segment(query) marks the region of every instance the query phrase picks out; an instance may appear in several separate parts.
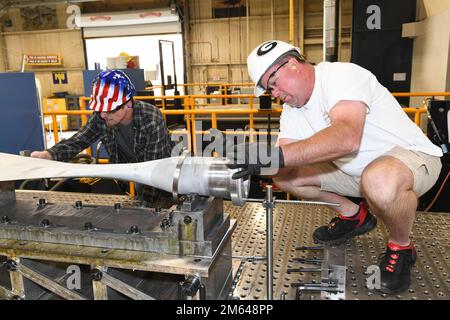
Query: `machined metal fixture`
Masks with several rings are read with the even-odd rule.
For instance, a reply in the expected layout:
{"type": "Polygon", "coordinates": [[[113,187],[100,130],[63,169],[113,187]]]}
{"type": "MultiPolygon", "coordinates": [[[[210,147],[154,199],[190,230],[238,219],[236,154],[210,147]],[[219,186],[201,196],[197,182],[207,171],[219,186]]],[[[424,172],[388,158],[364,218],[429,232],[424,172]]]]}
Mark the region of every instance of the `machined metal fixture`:
{"type": "Polygon", "coordinates": [[[172,192],[175,199],[177,199],[179,194],[184,194],[195,193],[201,195],[208,195],[227,199],[231,199],[233,204],[241,206],[245,203],[250,187],[249,180],[230,178],[235,171],[227,167],[227,160],[220,158],[188,157],[185,152],[178,160],[175,167],[174,172],[172,188],[172,192]]]}
{"type": "MultiPolygon", "coordinates": [[[[223,199],[195,194],[184,195],[178,204],[168,208],[141,207],[138,202],[130,204],[128,199],[106,195],[109,205],[97,205],[95,197],[81,194],[37,191],[37,195],[24,191],[21,195],[30,195],[29,199],[9,197],[0,197],[3,217],[0,227],[0,297],[10,300],[14,297],[30,299],[51,299],[56,296],[68,299],[178,299],[178,283],[184,278],[182,291],[186,299],[226,299],[231,286],[232,279],[231,236],[236,223],[223,210],[223,199]],[[78,267],[81,271],[81,291],[65,288],[66,281],[79,275],[67,273],[66,268],[78,267]],[[38,198],[46,198],[51,205],[40,207],[35,203],[38,198]],[[63,202],[58,198],[58,194],[68,198],[63,202]],[[188,275],[197,276],[192,279],[188,275]],[[83,203],[78,206],[73,203],[83,203]]],[[[103,200],[100,194],[96,199],[103,200]]]]}

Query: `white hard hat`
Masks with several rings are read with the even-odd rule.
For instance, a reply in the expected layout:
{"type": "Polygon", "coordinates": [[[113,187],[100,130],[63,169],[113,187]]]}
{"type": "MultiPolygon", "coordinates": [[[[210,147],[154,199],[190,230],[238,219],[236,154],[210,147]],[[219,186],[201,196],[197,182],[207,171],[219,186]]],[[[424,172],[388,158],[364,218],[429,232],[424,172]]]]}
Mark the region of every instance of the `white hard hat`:
{"type": "Polygon", "coordinates": [[[255,83],[254,93],[257,97],[264,93],[265,89],[259,83],[262,77],[271,66],[282,56],[287,52],[292,51],[293,55],[301,56],[300,49],[289,44],[285,42],[276,40],[271,40],[263,43],[257,46],[250,54],[247,59],[248,72],[251,80],[255,83]]]}

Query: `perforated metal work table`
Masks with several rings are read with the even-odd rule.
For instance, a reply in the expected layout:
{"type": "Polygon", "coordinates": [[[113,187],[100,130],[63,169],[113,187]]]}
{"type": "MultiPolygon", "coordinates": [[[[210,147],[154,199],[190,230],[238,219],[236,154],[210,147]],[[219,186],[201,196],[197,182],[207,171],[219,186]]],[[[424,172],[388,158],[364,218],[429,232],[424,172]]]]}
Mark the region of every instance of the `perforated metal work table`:
{"type": "MultiPolygon", "coordinates": [[[[345,255],[347,269],[345,299],[382,299],[450,299],[450,214],[442,213],[428,213],[418,212],[413,231],[413,238],[418,258],[413,268],[410,290],[392,297],[366,288],[366,271],[368,266],[377,264],[379,254],[384,253],[388,233],[383,223],[379,220],[376,228],[368,234],[351,239],[339,247],[345,255]]],[[[320,253],[312,251],[306,252],[295,249],[301,246],[314,246],[312,235],[315,228],[328,223],[334,215],[332,211],[322,206],[277,204],[274,211],[274,295],[274,299],[280,299],[283,295],[286,300],[298,298],[303,299],[319,299],[321,294],[303,294],[298,296],[295,287],[291,287],[291,283],[306,282],[320,282],[320,274],[302,273],[287,273],[287,269],[298,268],[302,265],[293,259],[300,257],[321,259],[320,253]]],[[[260,204],[250,203],[241,208],[225,203],[225,209],[238,223],[233,235],[232,240],[233,257],[258,257],[265,256],[265,210],[260,204]]],[[[266,298],[266,266],[264,260],[234,259],[235,275],[235,288],[232,294],[236,298],[250,300],[266,298]]]]}

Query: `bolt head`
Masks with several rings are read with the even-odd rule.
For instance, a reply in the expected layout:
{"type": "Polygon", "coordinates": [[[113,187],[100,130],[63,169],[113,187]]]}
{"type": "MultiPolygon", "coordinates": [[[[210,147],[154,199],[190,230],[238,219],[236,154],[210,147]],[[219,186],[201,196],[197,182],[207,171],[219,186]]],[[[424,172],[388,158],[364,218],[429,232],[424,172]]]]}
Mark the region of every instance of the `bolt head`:
{"type": "Polygon", "coordinates": [[[6,266],[7,270],[12,271],[16,271],[18,267],[17,264],[17,262],[13,260],[7,260],[6,262],[6,266]]]}
{"type": "Polygon", "coordinates": [[[192,222],[192,218],[189,216],[185,216],[183,220],[186,225],[190,224],[192,222]]]}
{"type": "Polygon", "coordinates": [[[139,229],[137,225],[134,225],[130,227],[130,233],[135,234],[139,233],[139,229]]]}
{"type": "Polygon", "coordinates": [[[94,281],[99,281],[101,280],[103,275],[102,271],[96,268],[94,268],[91,273],[91,279],[94,281]]]}

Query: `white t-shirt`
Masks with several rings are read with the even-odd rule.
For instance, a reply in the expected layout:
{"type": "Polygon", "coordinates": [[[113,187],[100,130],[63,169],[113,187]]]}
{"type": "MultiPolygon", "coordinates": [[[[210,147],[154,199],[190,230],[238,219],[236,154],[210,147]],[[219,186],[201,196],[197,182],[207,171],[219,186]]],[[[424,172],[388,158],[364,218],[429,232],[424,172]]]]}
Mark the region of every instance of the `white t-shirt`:
{"type": "Polygon", "coordinates": [[[286,138],[300,140],[307,139],[319,131],[331,125],[329,114],[332,108],[341,100],[363,101],[367,107],[366,119],[359,151],[355,153],[333,161],[335,165],[348,174],[354,176],[360,176],[364,168],[372,161],[396,146],[401,146],[407,149],[426,153],[438,157],[442,156],[442,151],[430,141],[422,131],[407,115],[396,100],[385,87],[381,85],[370,71],[351,63],[329,62],[323,62],[315,66],[315,82],[313,92],[307,104],[300,108],[294,107],[284,104],[280,120],[280,131],[279,138],[286,138]]]}

